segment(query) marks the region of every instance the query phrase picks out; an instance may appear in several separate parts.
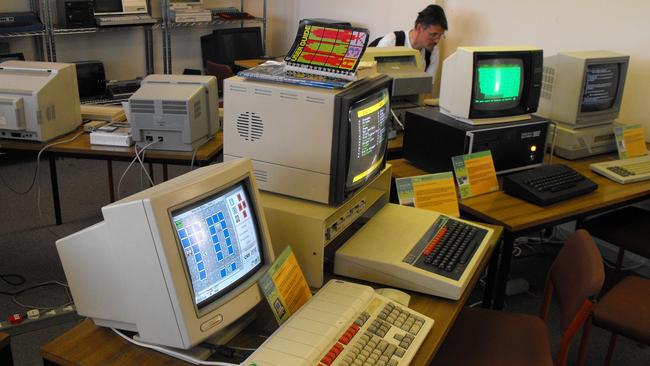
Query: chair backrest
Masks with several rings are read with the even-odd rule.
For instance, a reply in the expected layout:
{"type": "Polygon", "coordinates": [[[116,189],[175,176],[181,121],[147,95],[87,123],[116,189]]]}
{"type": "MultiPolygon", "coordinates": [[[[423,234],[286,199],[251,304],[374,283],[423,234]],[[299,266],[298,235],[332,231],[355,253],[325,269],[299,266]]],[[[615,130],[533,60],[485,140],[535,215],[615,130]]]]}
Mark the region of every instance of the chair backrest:
{"type": "Polygon", "coordinates": [[[221,96],[223,92],[223,80],[230,77],[234,75],[233,71],[229,65],[221,64],[216,63],[210,60],[206,60],[206,74],[214,76],[217,78],[218,92],[221,96]]]}
{"type": "Polygon", "coordinates": [[[589,317],[593,304],[591,299],[596,297],[601,290],[604,280],[604,269],[601,256],[591,235],[586,231],[581,229],[572,234],[565,242],[549,270],[547,278],[541,313],[542,319],[546,320],[551,298],[553,294],[557,297],[560,310],[560,320],[562,332],[562,338],[555,365],[564,365],[568,355],[568,351],[572,338],[589,317]]]}

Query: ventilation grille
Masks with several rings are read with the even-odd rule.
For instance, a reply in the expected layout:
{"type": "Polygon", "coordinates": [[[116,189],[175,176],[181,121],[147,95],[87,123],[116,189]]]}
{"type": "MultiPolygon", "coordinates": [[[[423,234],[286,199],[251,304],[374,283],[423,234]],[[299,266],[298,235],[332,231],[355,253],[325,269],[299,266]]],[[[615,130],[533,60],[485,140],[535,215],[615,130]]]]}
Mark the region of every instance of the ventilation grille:
{"type": "Polygon", "coordinates": [[[202,114],[201,105],[200,101],[198,101],[194,103],[194,118],[199,118],[201,115],[202,114]]]}
{"type": "Polygon", "coordinates": [[[243,93],[247,92],[247,88],[243,86],[237,85],[229,85],[229,89],[230,91],[243,93]]]}
{"type": "Polygon", "coordinates": [[[255,177],[258,182],[264,182],[264,183],[268,182],[268,172],[260,170],[254,169],[254,173],[255,177]]]}
{"type": "Polygon", "coordinates": [[[130,105],[131,113],[142,113],[153,114],[155,111],[154,102],[152,101],[136,100],[131,100],[129,104],[130,105]]]}
{"type": "Polygon", "coordinates": [[[187,106],[185,102],[167,101],[163,101],[162,105],[163,113],[164,114],[169,114],[186,115],[187,113],[187,106]]]}
{"type": "Polygon", "coordinates": [[[319,104],[323,104],[325,103],[325,99],[323,98],[314,97],[310,96],[307,96],[306,99],[307,102],[319,104]]]}
{"type": "Polygon", "coordinates": [[[293,93],[281,92],[280,93],[280,98],[283,99],[297,100],[298,99],[298,95],[293,93]]]}
{"type": "Polygon", "coordinates": [[[46,117],[48,121],[55,120],[56,118],[56,110],[54,105],[51,105],[47,107],[46,112],[46,117]]]}
{"type": "Polygon", "coordinates": [[[259,95],[267,96],[271,96],[272,95],[272,91],[269,89],[263,89],[255,88],[254,90],[254,94],[259,95]]]}
{"type": "Polygon", "coordinates": [[[551,99],[553,87],[555,76],[555,68],[544,66],[543,71],[543,75],[541,92],[540,97],[546,99],[551,99]]]}
{"type": "Polygon", "coordinates": [[[255,113],[251,112],[243,112],[237,117],[236,122],[237,131],[240,137],[247,141],[256,141],[261,139],[263,133],[264,127],[261,117],[255,113]]]}

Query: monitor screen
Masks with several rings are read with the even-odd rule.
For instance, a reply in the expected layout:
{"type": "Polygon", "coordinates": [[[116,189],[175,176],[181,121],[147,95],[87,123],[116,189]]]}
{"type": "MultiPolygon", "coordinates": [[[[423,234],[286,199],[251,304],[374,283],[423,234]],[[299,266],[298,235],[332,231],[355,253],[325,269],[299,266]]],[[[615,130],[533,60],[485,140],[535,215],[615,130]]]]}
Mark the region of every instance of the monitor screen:
{"type": "Polygon", "coordinates": [[[4,54],[0,54],[0,63],[6,61],[14,60],[19,61],[24,61],[25,59],[23,53],[6,53],[4,54]]]}
{"type": "Polygon", "coordinates": [[[524,81],[524,69],[523,60],[519,58],[496,58],[481,60],[477,62],[475,73],[472,106],[476,111],[495,111],[511,109],[519,105],[522,94],[524,81]]]}
{"type": "Polygon", "coordinates": [[[109,13],[119,13],[123,11],[122,4],[122,0],[94,0],[94,14],[109,13]]]}
{"type": "Polygon", "coordinates": [[[223,295],[255,273],[263,265],[262,245],[257,220],[252,210],[247,188],[242,182],[225,190],[211,195],[188,206],[174,210],[171,215],[178,241],[184,254],[184,263],[192,285],[194,302],[198,308],[204,307],[223,295]]]}
{"type": "Polygon", "coordinates": [[[604,64],[593,64],[586,67],[584,79],[584,84],[580,112],[593,112],[605,110],[613,107],[616,101],[616,97],[618,92],[618,87],[620,75],[620,64],[616,63],[608,63],[604,64]]]}
{"type": "Polygon", "coordinates": [[[386,146],[386,130],[390,112],[389,94],[387,89],[383,89],[350,105],[348,120],[350,125],[350,157],[346,185],[346,190],[353,189],[362,184],[380,168],[383,160],[383,156],[386,146]]]}

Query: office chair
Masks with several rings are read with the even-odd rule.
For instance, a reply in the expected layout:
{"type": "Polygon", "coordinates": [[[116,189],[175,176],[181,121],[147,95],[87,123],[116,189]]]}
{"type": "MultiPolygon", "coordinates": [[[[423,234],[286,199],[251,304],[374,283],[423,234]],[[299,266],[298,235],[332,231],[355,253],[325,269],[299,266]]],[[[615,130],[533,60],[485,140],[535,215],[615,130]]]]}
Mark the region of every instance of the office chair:
{"type": "Polygon", "coordinates": [[[206,74],[214,76],[217,78],[218,94],[221,96],[223,93],[223,80],[232,76],[234,76],[234,72],[229,65],[221,64],[216,63],[210,60],[206,60],[206,74]]]}
{"type": "MultiPolygon", "coordinates": [[[[542,366],[547,365],[562,366],[566,365],[570,343],[579,329],[585,322],[593,306],[591,298],[599,293],[604,280],[604,270],[600,254],[590,234],[583,230],[578,230],[567,240],[554,261],[547,276],[540,316],[510,313],[476,308],[464,308],[431,364],[432,366],[465,365],[479,366],[498,365],[502,366],[513,365],[542,366]],[[557,296],[560,309],[562,336],[560,347],[554,364],[552,359],[547,327],[545,323],[553,293],[557,296]]],[[[586,346],[584,339],[580,346],[582,351],[586,346]]]]}

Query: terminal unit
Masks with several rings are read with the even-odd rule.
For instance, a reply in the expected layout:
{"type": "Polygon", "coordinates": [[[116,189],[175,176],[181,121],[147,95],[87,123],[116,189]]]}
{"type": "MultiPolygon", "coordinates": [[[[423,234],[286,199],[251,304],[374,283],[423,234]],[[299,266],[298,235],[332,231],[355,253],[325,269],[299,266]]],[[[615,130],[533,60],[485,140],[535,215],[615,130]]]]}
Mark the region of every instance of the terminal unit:
{"type": "Polygon", "coordinates": [[[272,241],[274,252],[279,253],[289,244],[292,248],[308,283],[312,287],[321,287],[323,283],[323,275],[326,247],[331,243],[353,223],[362,216],[366,217],[379,207],[386,205],[389,201],[391,178],[391,170],[388,166],[381,173],[366,186],[358,191],[343,204],[337,207],[303,200],[266,192],[261,192],[261,200],[272,241]]]}
{"type": "MultiPolygon", "coordinates": [[[[597,126],[593,126],[576,129],[569,125],[557,123],[557,136],[555,139],[554,154],[563,158],[571,160],[616,151],[616,141],[613,129],[622,125],[618,123],[597,126]]],[[[547,142],[549,147],[553,144],[556,128],[551,125],[547,142]]]]}
{"type": "Polygon", "coordinates": [[[129,98],[130,118],[133,138],[140,147],[150,145],[149,149],[161,150],[192,151],[206,142],[219,129],[218,118],[218,108],[216,78],[209,76],[177,75],[150,75],[143,80],[139,89],[129,98]]]}
{"type": "Polygon", "coordinates": [[[530,120],[486,125],[471,125],[442,114],[438,108],[419,108],[408,111],[406,115],[406,128],[404,134],[404,143],[403,154],[413,165],[430,172],[453,171],[451,157],[490,149],[497,174],[501,174],[534,167],[542,164],[548,129],[548,121],[534,116],[530,120]]]}
{"type": "Polygon", "coordinates": [[[39,141],[47,141],[72,131],[81,124],[81,115],[75,65],[66,63],[31,62],[19,61],[7,61],[0,64],[0,138],[8,138],[39,141]]]}

